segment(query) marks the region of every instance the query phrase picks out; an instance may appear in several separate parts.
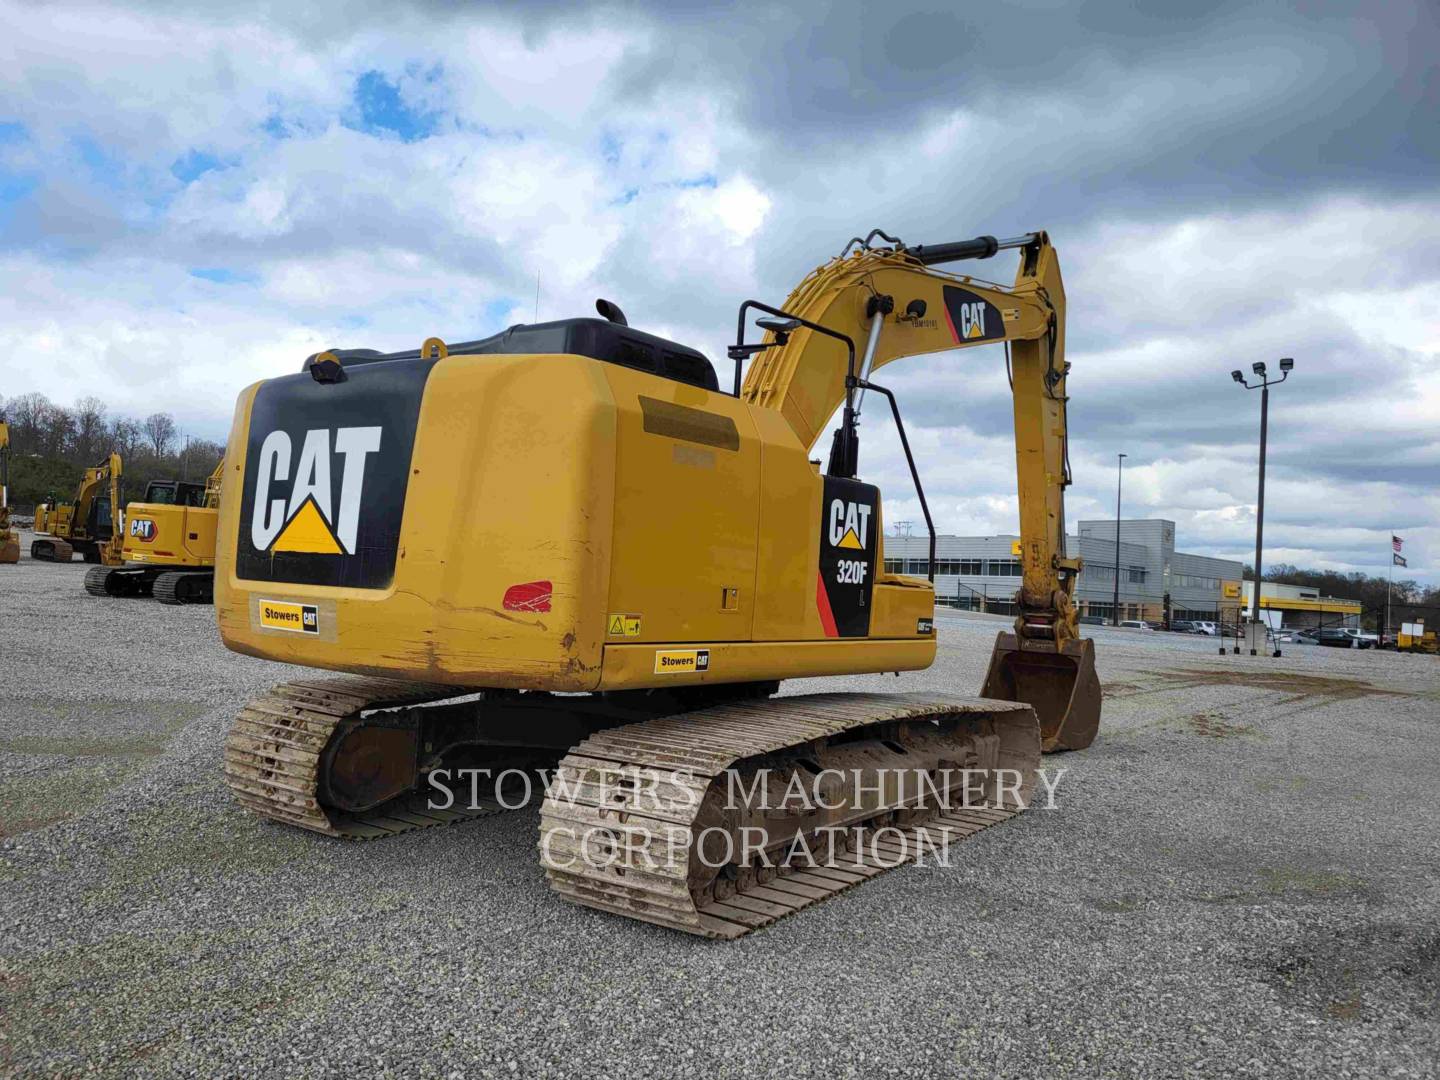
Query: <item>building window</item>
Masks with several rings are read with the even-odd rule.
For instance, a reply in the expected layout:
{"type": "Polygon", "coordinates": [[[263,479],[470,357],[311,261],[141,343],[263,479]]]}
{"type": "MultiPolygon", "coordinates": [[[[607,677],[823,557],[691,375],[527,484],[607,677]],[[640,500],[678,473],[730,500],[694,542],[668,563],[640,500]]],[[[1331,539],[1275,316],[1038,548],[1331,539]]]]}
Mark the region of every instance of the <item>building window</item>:
{"type": "Polygon", "coordinates": [[[985,560],[985,576],[1008,577],[1020,577],[1020,565],[1017,559],[1001,560],[985,560]]]}
{"type": "Polygon", "coordinates": [[[1184,588],[1202,589],[1212,591],[1218,591],[1220,587],[1220,579],[1201,575],[1191,575],[1181,574],[1176,576],[1177,587],[1184,588]]]}
{"type": "Polygon", "coordinates": [[[1144,583],[1146,580],[1147,572],[1144,568],[1134,567],[1129,567],[1127,570],[1127,580],[1132,583],[1144,583]]]}

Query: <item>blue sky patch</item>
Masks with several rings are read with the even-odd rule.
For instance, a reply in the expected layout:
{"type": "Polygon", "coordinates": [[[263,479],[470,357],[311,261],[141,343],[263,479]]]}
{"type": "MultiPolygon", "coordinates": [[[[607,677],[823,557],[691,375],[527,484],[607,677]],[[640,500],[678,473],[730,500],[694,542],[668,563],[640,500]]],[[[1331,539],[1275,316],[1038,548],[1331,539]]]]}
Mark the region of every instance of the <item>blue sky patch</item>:
{"type": "MultiPolygon", "coordinates": [[[[409,105],[402,97],[398,85],[389,81],[381,71],[373,70],[364,73],[357,79],[353,93],[354,103],[358,118],[357,122],[346,122],[346,126],[370,134],[385,132],[398,136],[404,142],[420,141],[435,132],[440,116],[438,112],[420,110],[409,105]]],[[[434,81],[438,76],[438,69],[428,77],[427,81],[434,81]]]]}
{"type": "Polygon", "coordinates": [[[225,167],[225,163],[213,154],[194,149],[191,150],[176,160],[171,166],[170,171],[180,181],[188,184],[208,172],[225,167]]]}
{"type": "Polygon", "coordinates": [[[254,284],[259,280],[256,275],[220,267],[213,268],[193,268],[189,270],[190,276],[219,284],[254,284]]]}
{"type": "Polygon", "coordinates": [[[485,333],[492,333],[508,327],[510,313],[517,305],[517,301],[512,298],[500,298],[487,302],[484,309],[484,317],[485,333]]]}

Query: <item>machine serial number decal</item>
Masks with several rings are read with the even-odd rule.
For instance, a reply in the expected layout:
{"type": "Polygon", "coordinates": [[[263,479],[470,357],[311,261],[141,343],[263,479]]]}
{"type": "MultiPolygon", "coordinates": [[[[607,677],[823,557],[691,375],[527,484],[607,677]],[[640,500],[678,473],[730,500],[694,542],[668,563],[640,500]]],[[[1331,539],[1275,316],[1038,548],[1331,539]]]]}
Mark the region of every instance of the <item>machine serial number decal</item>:
{"type": "Polygon", "coordinates": [[[709,671],[709,651],[704,649],[697,650],[656,650],[654,674],[692,673],[709,671]]]}
{"type": "Polygon", "coordinates": [[[318,610],[315,605],[311,605],[262,599],[258,601],[259,619],[262,628],[296,633],[319,634],[318,610]]]}

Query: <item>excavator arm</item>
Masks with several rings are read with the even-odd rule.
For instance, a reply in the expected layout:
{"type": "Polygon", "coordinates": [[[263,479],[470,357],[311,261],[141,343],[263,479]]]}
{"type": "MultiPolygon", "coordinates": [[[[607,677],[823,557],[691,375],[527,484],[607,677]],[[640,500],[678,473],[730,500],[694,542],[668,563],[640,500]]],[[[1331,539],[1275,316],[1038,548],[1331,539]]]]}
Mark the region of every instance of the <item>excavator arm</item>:
{"type": "Polygon", "coordinates": [[[1088,746],[1098,727],[1100,696],[1091,640],[1080,638],[1072,596],[1082,561],[1065,552],[1064,488],[1070,483],[1067,446],[1067,363],[1064,358],[1065,298],[1057,253],[1043,231],[1000,242],[988,236],[953,244],[909,247],[877,232],[810,274],[778,310],[751,303],[775,315],[760,322],[767,334],[758,346],[743,345],[744,309],[734,359],[757,355],[739,394],[750,403],[780,411],[803,444],[813,447],[836,408],[842,411],[830,454],[830,475],[854,476],[858,467],[858,424],[869,380],[884,366],[900,358],[1004,342],[1013,394],[1022,576],[1014,633],[999,635],[983,694],[1031,703],[1039,713],[1046,750],[1088,746]],[[1011,287],[936,269],[938,264],[993,256],[1006,249],[1020,249],[1020,264],[1011,287]],[[891,245],[871,247],[878,234],[891,245]]]}
{"type": "Polygon", "coordinates": [[[0,564],[13,564],[19,561],[19,549],[18,536],[10,526],[9,503],[9,463],[10,455],[8,425],[3,414],[0,414],[0,564]]]}

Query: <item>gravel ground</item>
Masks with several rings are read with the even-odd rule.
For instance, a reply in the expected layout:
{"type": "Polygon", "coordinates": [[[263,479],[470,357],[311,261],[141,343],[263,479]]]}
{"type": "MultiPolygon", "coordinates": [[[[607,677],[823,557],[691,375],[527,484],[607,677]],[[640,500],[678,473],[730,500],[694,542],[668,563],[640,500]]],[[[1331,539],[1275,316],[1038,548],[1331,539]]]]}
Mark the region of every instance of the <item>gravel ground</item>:
{"type": "MultiPolygon", "coordinates": [[[[1440,861],[1440,664],[1432,658],[1292,647],[1282,659],[1218,656],[1214,640],[1093,628],[1106,697],[1101,739],[1088,751],[1046,760],[1065,769],[1055,811],[1034,811],[962,844],[951,867],[902,868],[736,943],[721,945],[565,905],[549,894],[537,869],[533,810],[365,845],[341,843],[267,824],[235,808],[219,781],[220,746],[230,717],[244,698],[297,670],[225,652],[208,610],[85,597],[82,567],[29,563],[0,570],[0,1069],[9,1074],[502,1076],[645,1076],[1188,1075],[1435,1076],[1440,1065],[1440,861]]],[[[976,617],[941,617],[939,662],[926,674],[788,683],[787,691],[852,688],[977,690],[997,623],[976,617]]]]}

